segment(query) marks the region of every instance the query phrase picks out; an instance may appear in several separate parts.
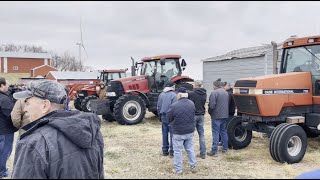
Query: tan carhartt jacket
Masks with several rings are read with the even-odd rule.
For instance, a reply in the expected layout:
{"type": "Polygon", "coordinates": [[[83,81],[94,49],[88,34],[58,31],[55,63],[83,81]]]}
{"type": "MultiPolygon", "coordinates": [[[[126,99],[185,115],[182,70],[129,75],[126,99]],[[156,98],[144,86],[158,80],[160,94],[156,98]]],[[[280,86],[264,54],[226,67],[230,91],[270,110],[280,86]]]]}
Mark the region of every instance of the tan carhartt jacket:
{"type": "Polygon", "coordinates": [[[15,104],[11,113],[11,117],[13,125],[17,128],[21,130],[19,130],[19,133],[20,135],[25,132],[25,131],[21,129],[24,126],[30,123],[31,122],[29,118],[25,113],[24,111],[25,103],[24,99],[18,99],[15,104]]]}

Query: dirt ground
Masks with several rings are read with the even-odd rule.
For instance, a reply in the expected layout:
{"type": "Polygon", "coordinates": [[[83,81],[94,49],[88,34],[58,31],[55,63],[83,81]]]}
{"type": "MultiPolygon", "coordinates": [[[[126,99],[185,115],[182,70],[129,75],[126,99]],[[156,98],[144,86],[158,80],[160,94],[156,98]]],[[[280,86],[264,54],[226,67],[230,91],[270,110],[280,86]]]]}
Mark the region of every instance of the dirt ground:
{"type": "MultiPolygon", "coordinates": [[[[320,144],[319,138],[309,139],[307,151],[303,160],[299,163],[290,165],[278,163],[271,158],[268,147],[268,138],[264,137],[258,133],[255,132],[251,143],[247,148],[239,150],[229,150],[226,155],[218,154],[218,157],[208,157],[204,160],[197,156],[198,165],[198,173],[192,174],[188,168],[187,157],[185,151],[183,152],[184,172],[181,176],[175,175],[172,171],[174,168],[173,163],[173,159],[168,156],[161,156],[161,124],[158,119],[153,114],[148,112],[145,119],[141,124],[130,126],[120,125],[116,122],[102,122],[101,130],[104,138],[105,146],[104,158],[105,178],[110,179],[131,179],[136,178],[140,179],[145,178],[155,179],[162,178],[168,179],[175,178],[197,178],[201,179],[210,178],[230,178],[234,179],[245,178],[261,178],[280,179],[293,178],[297,175],[303,172],[319,168],[320,166],[320,152],[319,148],[320,144]]],[[[207,150],[210,150],[212,141],[210,117],[206,113],[205,120],[205,134],[207,150]]],[[[195,132],[195,150],[197,155],[199,154],[198,136],[195,132]]],[[[8,162],[9,169],[12,170],[14,151],[8,162]]]]}

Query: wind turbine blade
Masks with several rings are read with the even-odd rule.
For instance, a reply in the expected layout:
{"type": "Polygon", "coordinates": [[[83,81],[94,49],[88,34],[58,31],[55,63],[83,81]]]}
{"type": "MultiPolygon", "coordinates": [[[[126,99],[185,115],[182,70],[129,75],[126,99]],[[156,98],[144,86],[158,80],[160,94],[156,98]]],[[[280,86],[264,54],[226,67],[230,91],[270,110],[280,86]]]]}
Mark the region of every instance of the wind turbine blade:
{"type": "Polygon", "coordinates": [[[82,32],[82,28],[81,19],[80,17],[80,26],[81,40],[81,44],[83,44],[82,32]]]}
{"type": "Polygon", "coordinates": [[[87,57],[88,59],[88,55],[86,50],[83,44],[81,44],[84,50],[87,57]]]}

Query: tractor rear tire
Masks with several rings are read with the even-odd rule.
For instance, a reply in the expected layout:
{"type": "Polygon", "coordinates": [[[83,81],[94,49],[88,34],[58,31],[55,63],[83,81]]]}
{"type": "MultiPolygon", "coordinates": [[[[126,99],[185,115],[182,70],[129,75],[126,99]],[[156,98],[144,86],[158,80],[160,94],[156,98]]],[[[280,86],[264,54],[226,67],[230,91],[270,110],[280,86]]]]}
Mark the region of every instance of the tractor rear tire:
{"type": "Polygon", "coordinates": [[[115,120],[114,116],[110,114],[105,114],[107,115],[102,115],[102,119],[105,121],[111,122],[115,121],[115,120]]]}
{"type": "Polygon", "coordinates": [[[74,101],[74,106],[77,110],[82,111],[81,104],[81,99],[80,98],[76,98],[74,101]]]}
{"type": "Polygon", "coordinates": [[[252,136],[252,132],[253,131],[244,129],[241,124],[242,118],[238,116],[236,116],[232,118],[227,121],[226,126],[228,137],[228,142],[229,148],[234,149],[236,150],[245,148],[246,147],[251,143],[252,136]]]}
{"type": "Polygon", "coordinates": [[[81,105],[82,111],[87,112],[91,112],[90,101],[94,99],[98,99],[98,97],[93,95],[89,96],[88,96],[83,99],[81,103],[81,105]]]}
{"type": "Polygon", "coordinates": [[[295,124],[281,123],[283,124],[278,125],[273,131],[270,137],[270,153],[273,159],[278,162],[291,164],[300,162],[303,158],[305,154],[307,146],[307,137],[306,133],[303,129],[303,128],[295,124]]]}
{"type": "Polygon", "coordinates": [[[131,125],[138,124],[142,122],[145,116],[146,112],[146,104],[144,100],[139,96],[137,95],[128,94],[121,96],[116,102],[114,106],[114,115],[119,124],[126,125],[131,125]]]}

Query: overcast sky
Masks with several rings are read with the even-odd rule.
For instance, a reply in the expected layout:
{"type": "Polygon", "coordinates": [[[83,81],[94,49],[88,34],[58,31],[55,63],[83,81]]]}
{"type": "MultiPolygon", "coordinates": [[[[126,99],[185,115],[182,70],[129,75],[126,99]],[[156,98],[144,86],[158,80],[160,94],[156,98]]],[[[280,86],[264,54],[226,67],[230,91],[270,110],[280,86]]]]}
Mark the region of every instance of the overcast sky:
{"type": "Polygon", "coordinates": [[[318,20],[319,16],[320,2],[232,2],[227,2],[0,2],[0,43],[28,44],[41,45],[46,49],[61,53],[68,51],[77,57],[79,56],[77,43],[80,39],[80,16],[82,20],[83,41],[89,56],[84,63],[96,69],[125,68],[130,68],[131,64],[130,56],[138,60],[144,57],[165,54],[180,54],[186,60],[188,65],[184,73],[196,79],[202,79],[203,74],[201,60],[207,58],[224,54],[236,49],[269,44],[273,40],[280,43],[291,35],[306,36],[320,34],[320,24],[318,20]]]}

